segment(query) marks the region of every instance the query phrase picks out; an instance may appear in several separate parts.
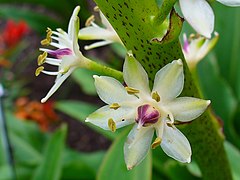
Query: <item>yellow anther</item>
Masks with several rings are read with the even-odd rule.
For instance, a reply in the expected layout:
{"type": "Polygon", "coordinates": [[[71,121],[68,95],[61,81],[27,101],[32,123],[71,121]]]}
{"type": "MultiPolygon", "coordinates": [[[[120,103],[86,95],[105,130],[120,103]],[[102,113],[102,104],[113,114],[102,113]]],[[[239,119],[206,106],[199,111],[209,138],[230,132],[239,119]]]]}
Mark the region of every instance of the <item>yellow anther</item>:
{"type": "Polygon", "coordinates": [[[114,103],[110,105],[110,109],[112,109],[116,110],[121,106],[117,103],[114,103]]]}
{"type": "Polygon", "coordinates": [[[108,126],[111,131],[114,132],[116,131],[116,124],[112,118],[111,117],[108,121],[108,126]]]}
{"type": "Polygon", "coordinates": [[[152,94],[152,99],[156,100],[158,103],[160,101],[160,97],[158,93],[156,92],[158,91],[154,91],[152,94]]]}
{"type": "Polygon", "coordinates": [[[99,12],[99,10],[100,10],[98,6],[95,6],[94,9],[95,12],[99,12]]]}
{"type": "Polygon", "coordinates": [[[162,139],[159,137],[157,137],[154,141],[151,146],[152,149],[154,149],[161,144],[162,139]]]}
{"type": "Polygon", "coordinates": [[[86,19],[85,26],[90,26],[93,21],[95,21],[95,16],[94,15],[90,16],[87,20],[86,19]]]}
{"type": "Polygon", "coordinates": [[[47,39],[43,39],[41,42],[41,45],[46,45],[46,46],[50,45],[51,41],[51,38],[45,38],[47,39]]]}
{"type": "Polygon", "coordinates": [[[166,123],[168,127],[172,127],[173,129],[173,124],[170,122],[168,122],[166,123]]]}
{"type": "Polygon", "coordinates": [[[37,68],[35,72],[35,76],[39,76],[39,74],[45,69],[43,68],[45,67],[41,66],[37,68]]]}
{"type": "Polygon", "coordinates": [[[38,64],[39,66],[43,64],[45,62],[45,58],[46,59],[48,54],[46,53],[48,52],[43,52],[43,54],[39,55],[38,58],[38,64]]]}
{"type": "Polygon", "coordinates": [[[47,28],[46,33],[47,31],[46,39],[51,39],[52,31],[50,28],[47,28]]]}
{"type": "Polygon", "coordinates": [[[133,94],[139,93],[139,90],[129,87],[125,87],[125,88],[127,92],[127,93],[132,95],[133,94]]]}

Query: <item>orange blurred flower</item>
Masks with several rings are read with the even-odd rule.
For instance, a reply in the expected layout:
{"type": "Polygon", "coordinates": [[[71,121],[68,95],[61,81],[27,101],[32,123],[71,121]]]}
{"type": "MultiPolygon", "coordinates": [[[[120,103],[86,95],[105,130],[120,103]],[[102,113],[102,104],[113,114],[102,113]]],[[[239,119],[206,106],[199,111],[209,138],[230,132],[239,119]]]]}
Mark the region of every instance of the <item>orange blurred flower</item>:
{"type": "Polygon", "coordinates": [[[26,97],[21,97],[17,99],[16,104],[16,109],[15,116],[19,118],[25,120],[33,121],[37,123],[42,131],[46,131],[50,129],[51,125],[57,121],[58,120],[58,116],[57,115],[54,111],[53,104],[54,106],[54,102],[53,101],[49,101],[49,102],[43,104],[38,102],[39,101],[32,101],[30,100],[26,97]]]}

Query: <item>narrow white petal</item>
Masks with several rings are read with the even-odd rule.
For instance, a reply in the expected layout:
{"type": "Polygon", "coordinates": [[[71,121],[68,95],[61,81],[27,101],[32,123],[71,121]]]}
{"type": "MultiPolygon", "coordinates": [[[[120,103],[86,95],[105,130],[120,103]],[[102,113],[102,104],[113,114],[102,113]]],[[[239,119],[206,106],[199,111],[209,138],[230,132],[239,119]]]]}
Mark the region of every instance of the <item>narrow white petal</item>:
{"type": "Polygon", "coordinates": [[[114,30],[111,24],[110,23],[101,11],[99,12],[102,23],[107,29],[114,31],[114,30]]]}
{"type": "Polygon", "coordinates": [[[169,156],[180,162],[185,163],[190,163],[191,159],[191,155],[192,153],[190,144],[186,137],[174,126],[172,127],[167,126],[167,125],[165,122],[164,128],[162,141],[160,145],[165,153],[169,156]]]}
{"type": "Polygon", "coordinates": [[[73,40],[77,39],[77,37],[79,29],[79,21],[78,14],[80,10],[80,6],[79,6],[75,7],[75,8],[70,19],[68,27],[68,34],[72,41],[75,41],[73,40]]]}
{"type": "Polygon", "coordinates": [[[85,51],[86,50],[89,50],[95,48],[100,47],[113,43],[112,41],[99,41],[101,42],[97,42],[90,45],[84,46],[85,51]]]}
{"type": "Polygon", "coordinates": [[[140,163],[146,156],[150,148],[154,131],[154,129],[150,127],[145,127],[138,129],[137,128],[137,124],[135,124],[133,128],[129,134],[126,141],[124,145],[124,156],[126,165],[129,170],[140,163]]]}
{"type": "Polygon", "coordinates": [[[135,59],[131,53],[132,52],[128,52],[127,57],[126,55],[125,61],[123,67],[123,74],[124,80],[128,86],[136,89],[140,91],[140,94],[150,94],[149,83],[148,76],[146,72],[140,63],[135,59]]]}
{"type": "Polygon", "coordinates": [[[138,98],[133,95],[129,95],[122,84],[114,78],[105,76],[96,76],[96,75],[94,76],[96,89],[98,94],[102,101],[103,101],[108,104],[125,102],[127,101],[131,101],[138,100],[136,99],[138,98]]]}
{"type": "Polygon", "coordinates": [[[219,2],[225,5],[230,6],[240,6],[240,0],[216,0],[219,2]]]}
{"type": "Polygon", "coordinates": [[[168,64],[158,71],[156,74],[154,82],[153,91],[157,91],[160,96],[161,101],[168,101],[173,99],[179,95],[180,95],[181,92],[183,88],[184,82],[183,65],[181,60],[176,60],[171,63],[168,64]]]}
{"type": "Polygon", "coordinates": [[[93,113],[88,116],[86,120],[86,122],[89,122],[93,124],[106,130],[110,130],[108,124],[108,120],[111,119],[116,123],[116,128],[120,128],[127,125],[131,124],[135,122],[135,110],[134,108],[126,107],[121,107],[115,110],[114,109],[110,109],[109,105],[107,105],[97,110],[93,113]]]}
{"type": "Polygon", "coordinates": [[[71,74],[74,70],[74,68],[73,68],[68,71],[68,72],[57,79],[56,79],[55,83],[44,98],[42,98],[41,102],[43,103],[47,101],[57,90],[61,85],[71,74]]]}
{"type": "Polygon", "coordinates": [[[201,115],[206,109],[210,103],[210,101],[208,100],[204,100],[196,98],[188,97],[179,97],[170,102],[166,104],[165,105],[168,110],[173,114],[175,120],[177,120],[183,122],[191,121],[191,120],[195,119],[201,115]]]}
{"type": "Polygon", "coordinates": [[[88,26],[90,27],[86,27],[81,29],[80,30],[78,35],[79,39],[86,40],[114,40],[113,36],[114,37],[115,36],[114,32],[110,31],[100,27],[98,27],[88,26]]]}
{"type": "Polygon", "coordinates": [[[214,26],[214,15],[213,11],[211,7],[206,0],[179,0],[180,6],[182,12],[184,17],[193,28],[200,34],[208,38],[211,38],[211,33],[213,32],[214,26]]]}

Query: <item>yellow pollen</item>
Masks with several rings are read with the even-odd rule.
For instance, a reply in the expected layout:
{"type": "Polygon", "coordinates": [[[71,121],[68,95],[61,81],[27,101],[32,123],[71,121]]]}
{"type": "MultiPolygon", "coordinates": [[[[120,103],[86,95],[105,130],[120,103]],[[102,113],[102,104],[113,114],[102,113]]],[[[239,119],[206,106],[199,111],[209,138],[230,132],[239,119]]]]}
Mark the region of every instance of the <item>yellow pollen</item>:
{"type": "Polygon", "coordinates": [[[116,131],[116,124],[112,118],[111,117],[108,121],[108,126],[111,131],[114,132],[116,131]]]}
{"type": "Polygon", "coordinates": [[[173,124],[169,122],[166,123],[168,127],[173,127],[173,124]]]}
{"type": "Polygon", "coordinates": [[[50,45],[51,41],[51,38],[45,38],[47,39],[43,39],[41,42],[41,45],[46,45],[46,46],[50,45]]]}
{"type": "Polygon", "coordinates": [[[97,6],[95,6],[94,9],[95,12],[99,12],[99,7],[97,6]]]}
{"type": "Polygon", "coordinates": [[[117,103],[114,103],[110,105],[110,109],[112,109],[116,110],[121,106],[117,103]]]}
{"type": "Polygon", "coordinates": [[[90,16],[87,20],[86,19],[85,26],[90,26],[91,24],[95,19],[94,15],[90,16]]]}
{"type": "Polygon", "coordinates": [[[156,92],[158,91],[154,91],[152,94],[152,99],[156,100],[158,103],[160,101],[160,97],[158,93],[156,92]]]}
{"type": "Polygon", "coordinates": [[[39,74],[45,69],[43,68],[45,67],[41,66],[37,68],[35,72],[35,76],[39,76],[39,74]]]}
{"type": "Polygon", "coordinates": [[[39,66],[43,64],[45,62],[45,58],[46,59],[48,54],[46,53],[48,52],[43,52],[43,54],[39,55],[38,58],[38,64],[39,66]]]}
{"type": "Polygon", "coordinates": [[[157,137],[154,141],[151,146],[152,149],[154,149],[161,144],[162,139],[159,137],[157,137]]]}
{"type": "Polygon", "coordinates": [[[129,87],[125,87],[126,90],[128,94],[132,95],[140,92],[139,91],[139,90],[129,87]]]}

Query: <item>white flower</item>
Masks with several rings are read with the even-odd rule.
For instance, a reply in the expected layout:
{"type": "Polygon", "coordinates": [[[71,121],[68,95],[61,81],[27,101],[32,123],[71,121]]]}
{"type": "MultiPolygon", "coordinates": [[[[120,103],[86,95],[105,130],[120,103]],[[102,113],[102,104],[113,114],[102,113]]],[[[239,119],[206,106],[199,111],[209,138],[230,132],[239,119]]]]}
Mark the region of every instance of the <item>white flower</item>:
{"type": "Polygon", "coordinates": [[[203,59],[215,46],[219,38],[219,36],[217,32],[215,32],[215,37],[210,40],[209,40],[202,36],[190,35],[189,41],[187,38],[186,34],[184,33],[183,37],[184,43],[182,48],[185,58],[190,69],[194,69],[199,61],[203,59]]]}
{"type": "MultiPolygon", "coordinates": [[[[212,9],[207,0],[179,0],[180,6],[182,12],[184,17],[193,28],[200,34],[206,37],[206,38],[210,38],[214,28],[214,14],[212,9]]],[[[240,6],[240,0],[216,0],[219,2],[225,5],[230,6],[240,6]]]]}
{"type": "Polygon", "coordinates": [[[149,84],[148,75],[139,62],[135,59],[131,53],[129,53],[124,62],[123,73],[124,79],[127,86],[125,87],[118,81],[113,78],[104,76],[94,76],[96,89],[99,96],[107,105],[99,109],[89,116],[85,121],[96,125],[106,130],[112,130],[113,132],[117,129],[130,124],[134,124],[133,128],[128,136],[124,146],[124,151],[125,161],[128,169],[131,169],[142,161],[145,157],[150,147],[154,132],[156,130],[157,139],[152,143],[152,149],[159,145],[160,145],[165,153],[169,156],[183,163],[191,161],[191,148],[189,143],[185,136],[175,127],[174,122],[176,120],[182,122],[188,122],[200,116],[206,109],[210,102],[205,100],[189,97],[178,97],[183,89],[184,82],[183,65],[181,60],[176,60],[168,64],[160,70],[156,74],[152,91],[150,91],[149,84]]]}
{"type": "Polygon", "coordinates": [[[99,11],[100,16],[103,26],[105,27],[101,27],[95,23],[94,22],[94,16],[92,16],[87,20],[86,25],[87,27],[80,29],[78,37],[83,40],[103,40],[84,47],[87,50],[103,46],[116,42],[119,43],[123,44],[122,43],[119,37],[116,32],[113,28],[109,22],[100,10],[99,11]]]}
{"type": "Polygon", "coordinates": [[[78,14],[80,10],[80,6],[77,6],[74,10],[69,22],[68,29],[68,33],[67,33],[61,29],[57,29],[57,31],[52,31],[49,27],[47,30],[47,35],[46,39],[42,40],[41,43],[43,45],[50,45],[55,48],[55,50],[43,48],[40,48],[40,51],[43,51],[43,54],[39,55],[38,60],[38,65],[40,66],[36,71],[36,77],[42,72],[48,75],[52,75],[57,76],[55,82],[55,83],[48,93],[41,101],[43,103],[47,101],[47,100],[60,86],[71,74],[76,68],[86,66],[89,60],[83,56],[79,49],[78,41],[79,21],[78,14]],[[54,72],[46,71],[41,65],[45,63],[59,67],[58,68],[58,71],[54,72]]]}

